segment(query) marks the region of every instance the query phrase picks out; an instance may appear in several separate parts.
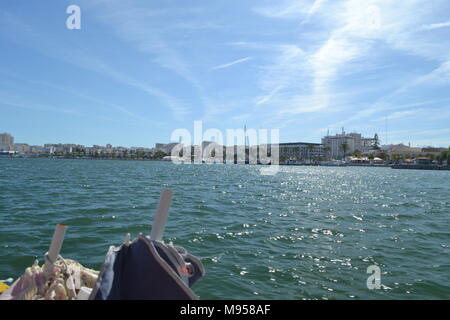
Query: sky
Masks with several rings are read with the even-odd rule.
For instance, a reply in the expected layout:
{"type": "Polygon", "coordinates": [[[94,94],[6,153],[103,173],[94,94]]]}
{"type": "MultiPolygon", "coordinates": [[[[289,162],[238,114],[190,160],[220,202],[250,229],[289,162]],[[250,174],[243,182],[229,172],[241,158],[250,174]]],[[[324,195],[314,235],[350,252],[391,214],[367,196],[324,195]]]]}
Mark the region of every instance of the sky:
{"type": "Polygon", "coordinates": [[[254,0],[242,1],[220,0],[76,0],[67,1],[1,0],[0,8],[0,132],[10,132],[17,142],[39,145],[47,143],[66,143],[153,147],[156,142],[169,142],[173,130],[183,128],[193,132],[194,121],[202,120],[204,129],[216,128],[222,131],[240,128],[279,129],[281,142],[318,142],[328,132],[359,132],[368,137],[378,133],[382,143],[410,143],[415,146],[450,146],[450,2],[446,0],[421,1],[409,0],[254,0]],[[66,22],[70,15],[66,13],[68,5],[78,5],[81,11],[81,29],[67,29],[66,22]]]}

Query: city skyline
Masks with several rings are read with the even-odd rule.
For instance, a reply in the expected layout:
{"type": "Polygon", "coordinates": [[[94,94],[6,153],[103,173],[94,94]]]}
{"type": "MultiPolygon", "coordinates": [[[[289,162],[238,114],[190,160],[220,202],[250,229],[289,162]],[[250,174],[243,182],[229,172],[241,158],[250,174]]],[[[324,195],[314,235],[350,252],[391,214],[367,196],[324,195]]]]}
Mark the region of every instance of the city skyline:
{"type": "MultiPolygon", "coordinates": [[[[397,143],[383,144],[377,133],[375,133],[373,137],[365,137],[360,133],[354,132],[345,132],[343,127],[341,133],[337,132],[333,134],[329,132],[318,141],[307,141],[300,139],[293,141],[280,141],[279,145],[301,144],[308,145],[334,145],[333,148],[337,150],[344,144],[350,144],[347,140],[349,138],[358,140],[359,147],[352,147],[352,149],[359,151],[366,151],[371,149],[375,140],[377,140],[378,145],[386,148],[398,146],[403,146],[411,148],[439,148],[448,149],[450,147],[427,145],[419,146],[401,142],[397,143]]],[[[109,143],[103,144],[98,143],[86,144],[79,143],[74,141],[70,142],[48,142],[40,144],[32,144],[25,141],[17,141],[11,133],[0,131],[0,147],[5,147],[9,145],[5,143],[9,138],[11,140],[9,146],[12,150],[15,146],[20,146],[24,145],[37,147],[54,146],[77,146],[91,148],[101,148],[112,149],[116,148],[133,149],[156,149],[160,148],[159,146],[174,146],[181,142],[168,141],[170,140],[156,142],[152,145],[140,145],[134,144],[128,146],[124,145],[117,145],[109,143]]],[[[218,145],[222,145],[228,147],[235,146],[240,144],[219,143],[218,145]]],[[[248,146],[264,145],[266,143],[247,144],[247,137],[244,143],[248,146]]],[[[217,142],[206,140],[202,140],[202,144],[207,143],[215,143],[217,142]]],[[[197,145],[194,143],[180,143],[187,146],[197,145]]],[[[239,135],[238,131],[233,132],[239,135]]]]}
{"type": "Polygon", "coordinates": [[[271,1],[250,1],[233,6],[222,1],[194,4],[186,2],[110,1],[91,1],[82,0],[52,3],[32,2],[25,4],[5,0],[0,7],[0,39],[2,43],[1,59],[8,62],[0,66],[0,92],[1,132],[11,132],[18,143],[41,145],[48,143],[74,143],[83,145],[152,146],[158,142],[169,142],[172,131],[179,128],[191,129],[194,120],[202,120],[207,128],[227,129],[248,128],[280,128],[280,142],[302,141],[319,142],[326,132],[339,133],[344,126],[347,132],[358,132],[370,137],[377,132],[382,143],[445,147],[450,146],[450,93],[447,89],[450,81],[449,3],[445,1],[399,3],[395,1],[360,1],[288,0],[275,3],[271,1]],[[77,4],[81,11],[81,30],[66,29],[67,6],[77,4]]]}

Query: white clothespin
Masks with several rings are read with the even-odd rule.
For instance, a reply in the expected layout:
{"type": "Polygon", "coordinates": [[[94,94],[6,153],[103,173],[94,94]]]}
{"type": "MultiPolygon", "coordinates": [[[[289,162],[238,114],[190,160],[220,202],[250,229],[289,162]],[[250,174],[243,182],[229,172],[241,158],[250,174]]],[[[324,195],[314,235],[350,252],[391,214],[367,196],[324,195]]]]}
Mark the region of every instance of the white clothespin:
{"type": "Polygon", "coordinates": [[[162,239],[164,232],[167,218],[171,204],[172,195],[172,191],[168,189],[164,189],[161,193],[160,201],[151,231],[150,238],[152,240],[162,242],[162,239]]]}
{"type": "Polygon", "coordinates": [[[46,256],[44,268],[44,275],[46,279],[49,277],[53,270],[54,264],[60,253],[64,238],[65,232],[67,226],[63,224],[57,224],[55,230],[50,247],[46,256]]]}

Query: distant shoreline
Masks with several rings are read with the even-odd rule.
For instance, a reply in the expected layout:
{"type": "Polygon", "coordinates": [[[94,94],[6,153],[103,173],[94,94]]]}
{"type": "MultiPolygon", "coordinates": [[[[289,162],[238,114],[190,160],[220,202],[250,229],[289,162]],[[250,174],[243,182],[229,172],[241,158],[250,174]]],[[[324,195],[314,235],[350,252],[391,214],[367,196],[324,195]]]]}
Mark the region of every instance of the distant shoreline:
{"type": "MultiPolygon", "coordinates": [[[[364,167],[387,168],[407,170],[431,170],[450,171],[450,166],[424,165],[405,165],[399,164],[395,165],[381,164],[348,164],[337,166],[331,166],[316,164],[278,164],[281,166],[288,166],[299,167],[303,166],[326,167],[364,167]]],[[[114,158],[105,158],[83,157],[26,157],[8,156],[4,156],[0,158],[1,159],[45,159],[68,160],[104,160],[115,161],[113,160],[122,161],[161,162],[165,162],[170,163],[171,161],[160,159],[136,159],[114,158]]],[[[261,164],[247,164],[245,165],[263,165],[261,164]]],[[[185,163],[188,164],[197,164],[195,163],[185,163]]],[[[223,163],[226,164],[233,164],[231,163],[223,163]]],[[[238,163],[243,165],[245,163],[238,163]]]]}
{"type": "Polygon", "coordinates": [[[136,159],[116,158],[104,158],[84,157],[38,157],[40,156],[32,157],[31,157],[9,156],[0,156],[0,159],[50,159],[71,160],[110,160],[131,161],[160,161],[169,162],[162,159],[141,159],[143,158],[136,159]]]}

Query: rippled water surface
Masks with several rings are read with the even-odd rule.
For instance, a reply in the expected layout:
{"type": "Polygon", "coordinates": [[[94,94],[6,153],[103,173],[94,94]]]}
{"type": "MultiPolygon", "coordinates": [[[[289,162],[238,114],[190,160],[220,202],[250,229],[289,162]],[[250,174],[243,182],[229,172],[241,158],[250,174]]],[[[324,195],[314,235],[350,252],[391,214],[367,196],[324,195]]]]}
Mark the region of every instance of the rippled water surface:
{"type": "Polygon", "coordinates": [[[75,259],[87,266],[98,269],[110,245],[120,245],[127,231],[136,237],[140,232],[149,233],[161,189],[170,187],[175,193],[164,238],[182,246],[202,259],[207,271],[207,276],[194,286],[194,291],[203,299],[412,299],[450,298],[450,172],[351,167],[283,167],[276,176],[260,176],[259,166],[231,165],[178,165],[162,162],[27,159],[0,159],[0,279],[18,276],[47,250],[56,223],[69,224],[62,252],[63,257],[75,259]],[[378,290],[367,290],[367,268],[371,265],[380,265],[382,288],[378,290]]]}

